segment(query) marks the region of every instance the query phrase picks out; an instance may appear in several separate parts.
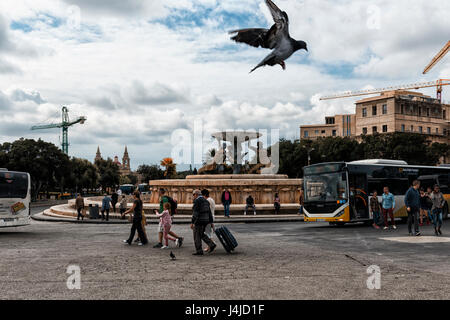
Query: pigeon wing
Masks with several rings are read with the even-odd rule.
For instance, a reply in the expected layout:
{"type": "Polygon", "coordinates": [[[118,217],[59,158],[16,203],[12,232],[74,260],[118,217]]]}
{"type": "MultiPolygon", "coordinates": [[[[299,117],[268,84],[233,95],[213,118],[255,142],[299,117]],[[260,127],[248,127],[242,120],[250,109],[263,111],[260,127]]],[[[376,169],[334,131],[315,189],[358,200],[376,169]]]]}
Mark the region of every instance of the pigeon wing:
{"type": "Polygon", "coordinates": [[[245,29],[230,31],[229,34],[236,34],[231,39],[237,42],[244,43],[257,48],[259,47],[266,48],[271,48],[271,42],[268,36],[269,30],[265,29],[257,28],[253,28],[251,29],[245,29]]]}
{"type": "Polygon", "coordinates": [[[270,11],[278,30],[283,31],[288,33],[289,19],[287,13],[281,10],[270,0],[266,0],[266,3],[270,11]]]}

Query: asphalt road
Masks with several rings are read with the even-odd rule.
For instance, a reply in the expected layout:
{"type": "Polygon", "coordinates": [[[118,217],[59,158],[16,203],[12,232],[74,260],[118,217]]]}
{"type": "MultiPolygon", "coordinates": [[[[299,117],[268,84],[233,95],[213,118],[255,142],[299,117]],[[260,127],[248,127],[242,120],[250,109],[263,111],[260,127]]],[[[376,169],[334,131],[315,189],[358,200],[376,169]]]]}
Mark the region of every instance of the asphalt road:
{"type": "MultiPolygon", "coordinates": [[[[0,229],[0,299],[7,299],[362,299],[450,299],[450,242],[432,242],[436,241],[450,241],[450,228],[447,237],[444,223],[444,237],[434,238],[431,226],[423,228],[424,237],[408,237],[406,225],[400,225],[398,230],[383,231],[357,225],[341,227],[331,227],[327,225],[297,223],[229,224],[239,243],[236,253],[229,255],[219,246],[215,253],[201,257],[192,257],[193,247],[192,235],[187,225],[175,225],[173,230],[186,238],[184,247],[171,249],[178,258],[174,261],[169,260],[169,252],[151,247],[125,246],[120,241],[128,236],[130,225],[87,225],[40,222],[33,221],[32,225],[14,229],[0,229]],[[81,271],[81,290],[68,290],[66,283],[69,276],[66,272],[69,265],[78,265],[81,271]],[[381,289],[370,290],[367,286],[367,267],[377,265],[381,271],[381,289]]],[[[148,233],[151,240],[156,239],[155,226],[149,226],[148,233]]]]}

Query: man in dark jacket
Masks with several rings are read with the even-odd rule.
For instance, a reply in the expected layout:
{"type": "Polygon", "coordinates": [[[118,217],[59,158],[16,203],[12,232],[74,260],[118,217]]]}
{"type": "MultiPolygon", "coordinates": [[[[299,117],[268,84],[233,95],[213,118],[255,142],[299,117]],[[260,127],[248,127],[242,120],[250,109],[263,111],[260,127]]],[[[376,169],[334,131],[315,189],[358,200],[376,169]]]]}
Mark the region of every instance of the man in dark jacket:
{"type": "Polygon", "coordinates": [[[194,200],[192,221],[191,226],[192,231],[193,229],[194,240],[196,251],[193,255],[203,255],[202,240],[208,245],[209,249],[209,253],[212,253],[216,247],[216,245],[205,233],[205,229],[207,225],[213,223],[213,218],[209,202],[202,195],[200,190],[195,190],[193,193],[194,200]]]}
{"type": "Polygon", "coordinates": [[[414,218],[415,235],[420,237],[419,226],[419,221],[420,199],[420,195],[418,190],[420,187],[420,181],[416,180],[413,183],[411,188],[406,193],[404,202],[408,213],[408,230],[410,235],[413,235],[412,230],[412,222],[414,218]]]}

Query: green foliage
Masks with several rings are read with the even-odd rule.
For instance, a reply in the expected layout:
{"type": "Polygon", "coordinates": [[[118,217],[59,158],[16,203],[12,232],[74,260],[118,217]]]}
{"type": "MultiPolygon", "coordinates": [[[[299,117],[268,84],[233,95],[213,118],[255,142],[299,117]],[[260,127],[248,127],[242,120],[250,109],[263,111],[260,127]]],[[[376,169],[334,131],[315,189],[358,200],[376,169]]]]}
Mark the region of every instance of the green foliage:
{"type": "Polygon", "coordinates": [[[21,171],[30,173],[32,180],[32,190],[33,198],[36,198],[38,192],[58,189],[63,190],[68,176],[70,176],[71,167],[69,157],[53,144],[45,142],[40,139],[37,141],[23,138],[12,143],[5,143],[0,146],[0,167],[5,167],[12,171],[21,171]]]}
{"type": "Polygon", "coordinates": [[[143,181],[146,183],[151,180],[157,180],[164,179],[164,171],[157,165],[140,165],[137,170],[137,172],[143,176],[143,181]]]}
{"type": "Polygon", "coordinates": [[[380,159],[403,160],[412,165],[437,165],[442,158],[446,159],[450,153],[450,148],[448,144],[436,143],[430,144],[425,135],[413,133],[399,133],[367,135],[362,136],[360,143],[353,139],[338,137],[332,137],[320,138],[314,141],[310,140],[292,141],[282,139],[280,142],[280,174],[286,174],[292,178],[302,177],[303,173],[302,168],[308,164],[308,149],[309,151],[311,160],[310,164],[328,162],[351,161],[365,159],[380,159]]]}
{"type": "Polygon", "coordinates": [[[69,186],[76,191],[80,191],[84,189],[92,190],[98,187],[99,178],[99,174],[96,166],[89,161],[84,159],[72,158],[71,161],[70,181],[69,186]]]}
{"type": "Polygon", "coordinates": [[[115,188],[120,183],[119,178],[120,178],[119,167],[112,159],[108,158],[107,160],[101,159],[95,161],[95,164],[98,169],[99,175],[99,183],[104,191],[107,188],[115,188]]]}

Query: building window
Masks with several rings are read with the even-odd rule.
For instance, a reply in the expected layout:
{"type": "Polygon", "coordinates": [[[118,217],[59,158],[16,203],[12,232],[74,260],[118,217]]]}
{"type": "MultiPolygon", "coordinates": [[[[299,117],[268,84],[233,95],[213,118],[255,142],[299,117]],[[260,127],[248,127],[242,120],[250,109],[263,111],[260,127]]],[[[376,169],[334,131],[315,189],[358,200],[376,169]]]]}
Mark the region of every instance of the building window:
{"type": "Polygon", "coordinates": [[[315,135],[318,135],[319,134],[319,130],[315,130],[315,135]]]}
{"type": "Polygon", "coordinates": [[[405,132],[405,126],[403,123],[401,126],[401,132],[405,132]]]}
{"type": "Polygon", "coordinates": [[[403,114],[404,114],[404,106],[405,105],[401,104],[401,109],[400,113],[403,114]]]}
{"type": "Polygon", "coordinates": [[[383,125],[383,129],[382,127],[383,133],[387,133],[388,131],[388,126],[387,125],[383,125]]]}
{"type": "Polygon", "coordinates": [[[423,131],[423,130],[422,126],[419,126],[419,133],[422,133],[423,131]]]}
{"type": "Polygon", "coordinates": [[[382,113],[383,115],[387,114],[387,104],[383,104],[382,109],[382,113]]]}
{"type": "Polygon", "coordinates": [[[377,128],[375,125],[373,128],[372,126],[372,131],[373,133],[377,133],[377,128]]]}
{"type": "Polygon", "coordinates": [[[304,137],[307,138],[309,134],[309,132],[308,131],[304,131],[304,137]]]}
{"type": "Polygon", "coordinates": [[[446,110],[443,110],[443,119],[446,119],[446,110]]]}
{"type": "Polygon", "coordinates": [[[362,110],[362,117],[367,117],[367,110],[368,109],[364,108],[362,110]]]}
{"type": "Polygon", "coordinates": [[[436,133],[438,136],[439,132],[439,128],[436,128],[436,133]]]}
{"type": "Polygon", "coordinates": [[[333,130],[332,133],[333,136],[336,136],[337,132],[336,130],[333,130]]]}
{"type": "Polygon", "coordinates": [[[367,133],[367,127],[364,127],[362,130],[363,134],[366,135],[367,133]]]}
{"type": "Polygon", "coordinates": [[[377,115],[377,106],[375,105],[376,106],[372,106],[372,115],[375,116],[377,115]]]}
{"type": "Polygon", "coordinates": [[[443,129],[443,135],[446,136],[447,136],[447,129],[443,129]]]}
{"type": "Polygon", "coordinates": [[[324,130],[322,130],[321,133],[324,134],[327,132],[324,130]]]}
{"type": "Polygon", "coordinates": [[[415,126],[411,125],[410,130],[410,132],[414,132],[414,127],[415,126]]]}
{"type": "Polygon", "coordinates": [[[429,127],[427,127],[427,133],[430,134],[431,134],[431,128],[429,127]]]}
{"type": "Polygon", "coordinates": [[[420,107],[418,107],[418,115],[421,116],[422,114],[422,108],[420,107]]]}
{"type": "Polygon", "coordinates": [[[427,117],[430,117],[430,110],[431,109],[427,108],[427,117]]]}

